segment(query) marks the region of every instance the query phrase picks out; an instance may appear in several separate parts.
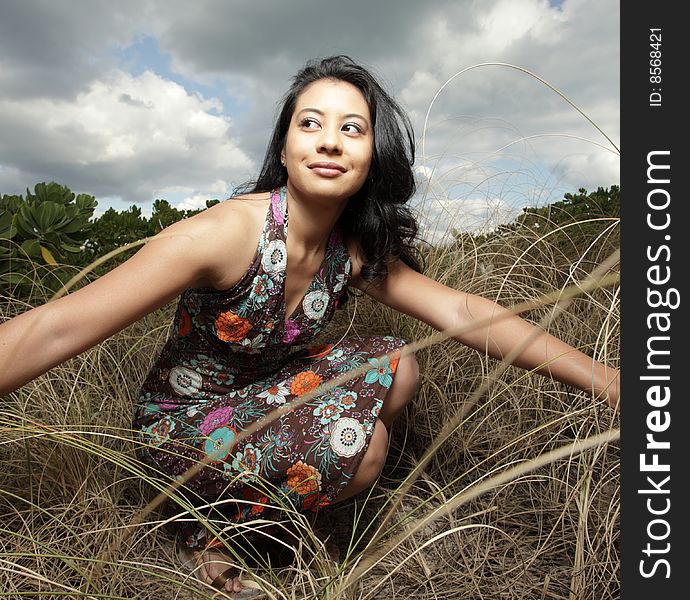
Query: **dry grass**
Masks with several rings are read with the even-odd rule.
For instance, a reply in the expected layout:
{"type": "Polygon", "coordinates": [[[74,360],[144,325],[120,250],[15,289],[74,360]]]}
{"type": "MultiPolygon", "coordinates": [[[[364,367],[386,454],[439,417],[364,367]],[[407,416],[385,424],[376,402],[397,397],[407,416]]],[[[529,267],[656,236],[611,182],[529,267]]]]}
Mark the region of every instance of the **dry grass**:
{"type": "MultiPolygon", "coordinates": [[[[372,599],[377,598],[603,599],[619,597],[619,481],[618,414],[563,385],[498,363],[449,339],[417,350],[423,380],[417,396],[392,431],[388,464],[372,492],[324,511],[313,521],[294,515],[303,548],[289,566],[256,570],[270,598],[372,599]],[[341,564],[332,562],[315,530],[328,531],[341,552],[341,564]],[[458,425],[439,446],[438,433],[455,418],[458,425]],[[431,448],[433,452],[421,471],[414,469],[431,448]]],[[[185,511],[185,502],[176,496],[142,520],[142,511],[163,486],[136,462],[129,429],[132,400],[168,330],[169,306],[4,398],[0,410],[0,590],[3,598],[209,598],[214,595],[197,587],[175,557],[169,516],[185,511]]],[[[537,236],[480,245],[467,237],[453,245],[430,249],[428,274],[451,287],[485,295],[507,306],[566,289],[585,279],[618,245],[618,224],[613,220],[600,236],[583,247],[564,248],[537,236]]],[[[524,315],[559,337],[617,367],[619,335],[618,287],[582,292],[561,311],[551,302],[524,315]]],[[[397,335],[414,342],[434,333],[428,326],[361,297],[340,311],[324,337],[377,333],[397,335]]],[[[6,317],[23,308],[5,303],[1,315],[6,317]]]]}

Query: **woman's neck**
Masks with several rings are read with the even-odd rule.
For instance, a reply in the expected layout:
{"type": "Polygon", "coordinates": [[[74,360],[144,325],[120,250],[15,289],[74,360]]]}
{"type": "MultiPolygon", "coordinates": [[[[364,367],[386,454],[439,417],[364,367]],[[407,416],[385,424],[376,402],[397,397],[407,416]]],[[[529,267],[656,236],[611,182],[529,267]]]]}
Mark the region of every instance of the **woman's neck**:
{"type": "Polygon", "coordinates": [[[289,217],[288,234],[291,249],[298,258],[304,258],[308,259],[323,254],[331,231],[345,208],[347,200],[336,200],[313,197],[306,198],[293,190],[288,181],[287,192],[288,212],[289,217]]]}

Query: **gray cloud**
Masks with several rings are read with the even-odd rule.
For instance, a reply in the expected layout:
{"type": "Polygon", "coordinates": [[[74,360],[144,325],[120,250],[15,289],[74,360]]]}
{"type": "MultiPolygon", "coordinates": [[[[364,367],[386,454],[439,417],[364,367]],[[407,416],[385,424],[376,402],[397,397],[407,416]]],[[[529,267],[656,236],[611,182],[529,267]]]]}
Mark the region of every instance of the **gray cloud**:
{"type": "Polygon", "coordinates": [[[0,23],[0,95],[7,97],[21,98],[30,97],[72,97],[100,75],[104,69],[114,66],[105,51],[110,46],[127,45],[149,12],[145,5],[134,0],[123,0],[115,4],[101,0],[87,1],[53,2],[49,0],[22,0],[21,2],[3,1],[0,23]]]}
{"type": "MultiPolygon", "coordinates": [[[[616,142],[619,138],[619,4],[617,0],[567,0],[557,9],[544,0],[466,0],[318,2],[311,0],[249,2],[202,0],[193,4],[180,0],[54,3],[36,0],[3,3],[0,38],[0,193],[52,178],[97,195],[148,203],[161,191],[174,189],[192,199],[252,177],[262,160],[277,104],[291,77],[309,58],[344,52],[372,69],[409,110],[420,142],[430,102],[443,83],[465,68],[481,63],[506,62],[530,70],[560,90],[616,142]],[[152,35],[171,60],[171,69],[184,81],[194,81],[238,99],[247,109],[230,122],[219,113],[219,103],[159,78],[131,77],[115,61],[113,48],[125,48],[142,35],[152,35]],[[167,93],[180,94],[173,110],[161,113],[167,93]],[[172,140],[158,146],[150,142],[156,138],[172,140]]],[[[452,200],[510,199],[514,203],[542,200],[551,193],[617,183],[619,160],[602,134],[562,98],[527,74],[503,67],[480,67],[458,76],[440,93],[431,111],[425,145],[427,161],[418,163],[433,174],[434,189],[452,200]],[[519,173],[530,183],[515,184],[519,173]]]]}

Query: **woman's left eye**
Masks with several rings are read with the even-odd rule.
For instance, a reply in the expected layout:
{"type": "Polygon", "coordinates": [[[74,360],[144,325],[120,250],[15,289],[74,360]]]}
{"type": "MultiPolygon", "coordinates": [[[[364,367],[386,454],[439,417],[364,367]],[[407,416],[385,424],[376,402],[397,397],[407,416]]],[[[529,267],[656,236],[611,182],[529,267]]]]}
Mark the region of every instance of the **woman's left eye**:
{"type": "Polygon", "coordinates": [[[346,123],[343,127],[342,129],[348,133],[363,133],[363,130],[361,126],[355,123],[346,123]]]}

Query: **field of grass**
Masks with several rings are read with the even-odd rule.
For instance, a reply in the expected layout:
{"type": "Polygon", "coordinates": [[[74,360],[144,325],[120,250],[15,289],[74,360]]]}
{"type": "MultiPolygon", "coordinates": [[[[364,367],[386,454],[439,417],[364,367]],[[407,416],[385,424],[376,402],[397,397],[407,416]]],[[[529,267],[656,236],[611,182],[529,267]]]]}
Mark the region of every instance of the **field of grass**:
{"type": "MultiPolygon", "coordinates": [[[[392,429],[388,463],[374,489],[309,518],[293,515],[293,526],[300,538],[294,560],[286,565],[253,570],[268,599],[328,599],[606,599],[619,597],[620,542],[618,414],[583,394],[549,379],[507,366],[439,335],[424,324],[362,297],[352,298],[321,337],[334,341],[344,335],[393,334],[416,344],[422,384],[410,407],[392,429]],[[340,562],[332,561],[323,534],[340,550],[340,562]]],[[[190,509],[173,489],[154,479],[136,461],[130,427],[132,399],[167,334],[173,306],[168,306],[2,399],[0,413],[0,598],[135,598],[140,599],[213,598],[213,590],[200,588],[176,557],[169,519],[190,509]],[[160,506],[150,504],[161,490],[172,497],[160,506]]],[[[611,218],[592,239],[580,239],[565,227],[559,236],[520,232],[498,240],[477,242],[471,235],[427,251],[427,274],[449,286],[486,296],[504,305],[528,308],[522,315],[608,365],[619,366],[619,288],[616,281],[619,223],[611,218]],[[587,283],[591,273],[610,276],[604,286],[587,283]]],[[[0,306],[2,320],[24,309],[8,298],[0,306]]]]}

